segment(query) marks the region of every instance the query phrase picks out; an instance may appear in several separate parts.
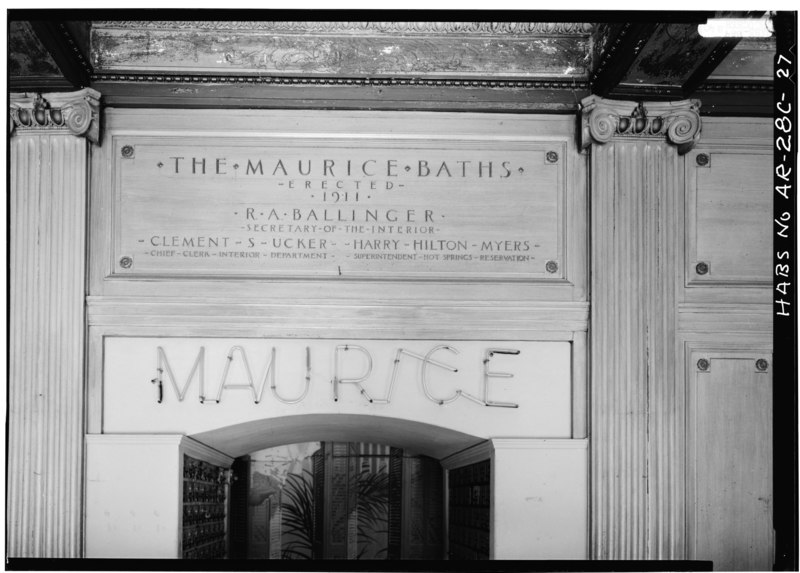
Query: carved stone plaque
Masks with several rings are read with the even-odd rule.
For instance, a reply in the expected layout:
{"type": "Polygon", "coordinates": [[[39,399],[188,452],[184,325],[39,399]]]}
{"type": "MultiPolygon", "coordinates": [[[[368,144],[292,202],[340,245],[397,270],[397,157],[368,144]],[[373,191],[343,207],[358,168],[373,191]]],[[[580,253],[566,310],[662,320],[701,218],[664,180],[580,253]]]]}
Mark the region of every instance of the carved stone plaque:
{"type": "Polygon", "coordinates": [[[178,137],[115,137],[114,271],[115,275],[187,277],[306,277],[535,280],[563,278],[564,159],[566,143],[517,140],[394,139],[387,137],[293,137],[289,135],[260,138],[178,137]]]}

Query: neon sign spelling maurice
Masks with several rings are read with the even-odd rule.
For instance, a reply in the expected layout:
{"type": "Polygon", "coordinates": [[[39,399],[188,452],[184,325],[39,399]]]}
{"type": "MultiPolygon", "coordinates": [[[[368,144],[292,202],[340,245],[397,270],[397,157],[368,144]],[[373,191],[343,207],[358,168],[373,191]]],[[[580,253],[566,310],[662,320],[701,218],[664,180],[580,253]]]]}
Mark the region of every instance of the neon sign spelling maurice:
{"type": "MultiPolygon", "coordinates": [[[[511,378],[514,374],[490,371],[490,360],[495,354],[518,355],[520,350],[504,348],[490,348],[485,351],[483,361],[483,373],[482,396],[478,397],[459,389],[450,396],[445,398],[435,396],[432,390],[432,384],[428,377],[428,365],[433,366],[456,373],[457,368],[432,358],[435,353],[446,350],[458,355],[458,350],[453,346],[441,344],[433,347],[424,356],[403,348],[397,348],[387,393],[383,398],[372,398],[363,384],[372,373],[373,363],[371,354],[364,346],[345,344],[334,347],[333,401],[338,401],[341,388],[346,385],[354,386],[362,397],[370,403],[379,404],[390,404],[401,360],[406,356],[422,361],[420,376],[423,392],[427,399],[439,405],[445,405],[462,398],[480,405],[492,407],[517,408],[517,403],[493,401],[489,399],[489,382],[491,378],[511,378]],[[367,359],[367,366],[362,376],[346,378],[342,376],[343,357],[350,351],[360,352],[367,359]]],[[[224,392],[228,390],[250,390],[255,404],[261,402],[268,380],[271,392],[275,399],[285,404],[296,404],[305,399],[310,389],[312,364],[310,347],[306,346],[306,372],[303,392],[298,397],[286,398],[279,393],[275,378],[276,348],[272,346],[269,359],[257,388],[244,348],[238,345],[230,348],[226,357],[226,363],[215,397],[209,398],[206,393],[205,380],[205,347],[201,346],[193,366],[185,383],[179,389],[177,380],[164,350],[160,345],[157,349],[157,376],[150,381],[158,386],[158,404],[163,402],[164,377],[168,378],[179,402],[184,400],[193,379],[197,376],[199,387],[199,399],[201,403],[220,403],[224,392]],[[238,356],[247,377],[247,384],[229,383],[228,378],[231,365],[238,356]]]]}

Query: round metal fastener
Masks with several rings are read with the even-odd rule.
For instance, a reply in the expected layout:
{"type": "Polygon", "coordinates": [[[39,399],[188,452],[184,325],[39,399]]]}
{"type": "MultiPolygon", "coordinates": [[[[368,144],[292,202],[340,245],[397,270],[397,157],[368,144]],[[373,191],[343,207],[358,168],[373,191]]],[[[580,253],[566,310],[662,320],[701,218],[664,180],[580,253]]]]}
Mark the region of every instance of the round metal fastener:
{"type": "Polygon", "coordinates": [[[130,145],[126,145],[122,147],[121,152],[122,157],[127,158],[132,158],[134,155],[134,147],[130,145]]]}
{"type": "Polygon", "coordinates": [[[698,262],[695,268],[697,274],[700,275],[704,275],[708,273],[709,271],[709,265],[705,262],[698,262]]]}
{"type": "Polygon", "coordinates": [[[696,156],[696,162],[698,166],[707,166],[709,163],[709,157],[707,154],[701,153],[696,156]]]}
{"type": "Polygon", "coordinates": [[[133,261],[131,257],[125,256],[120,259],[119,264],[122,268],[127,269],[132,267],[133,261]]]}
{"type": "Polygon", "coordinates": [[[707,371],[710,365],[710,363],[707,359],[703,358],[702,358],[698,360],[697,364],[697,368],[701,371],[707,371]]]}
{"type": "Polygon", "coordinates": [[[558,263],[555,261],[551,260],[546,262],[546,268],[547,272],[552,273],[556,273],[558,270],[558,263]]]}
{"type": "Polygon", "coordinates": [[[559,157],[557,152],[553,151],[548,151],[546,154],[546,158],[547,162],[551,163],[555,163],[558,161],[559,157]]]}
{"type": "Polygon", "coordinates": [[[767,370],[768,366],[768,362],[767,360],[762,358],[763,359],[758,359],[755,364],[757,370],[762,371],[762,372],[767,370]]]}

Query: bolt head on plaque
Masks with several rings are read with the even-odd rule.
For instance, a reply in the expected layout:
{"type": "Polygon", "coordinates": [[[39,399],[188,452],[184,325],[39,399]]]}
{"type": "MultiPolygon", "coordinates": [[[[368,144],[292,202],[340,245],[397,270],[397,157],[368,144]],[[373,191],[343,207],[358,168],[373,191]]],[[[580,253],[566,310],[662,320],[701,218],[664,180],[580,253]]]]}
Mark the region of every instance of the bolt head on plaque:
{"type": "Polygon", "coordinates": [[[547,272],[552,273],[556,273],[558,270],[558,263],[555,261],[551,260],[546,262],[546,268],[547,272]]]}
{"type": "Polygon", "coordinates": [[[697,365],[698,370],[699,370],[703,372],[709,371],[708,370],[710,366],[710,362],[706,359],[702,358],[698,360],[697,365]]]}
{"type": "Polygon", "coordinates": [[[710,161],[709,155],[704,153],[701,153],[696,156],[696,162],[698,166],[704,167],[708,165],[710,161]]]}
{"type": "Polygon", "coordinates": [[[134,147],[130,145],[126,145],[122,147],[121,152],[122,157],[127,158],[133,158],[134,156],[134,147]]]}
{"type": "Polygon", "coordinates": [[[558,153],[554,151],[548,151],[546,154],[546,161],[549,163],[557,163],[559,158],[558,153]]]}
{"type": "Polygon", "coordinates": [[[120,267],[124,269],[128,269],[132,267],[133,261],[134,260],[130,257],[126,256],[120,259],[119,263],[120,267]]]}
{"type": "Polygon", "coordinates": [[[709,271],[709,267],[708,263],[704,262],[698,262],[695,268],[697,274],[700,275],[704,275],[708,273],[709,271]]]}
{"type": "Polygon", "coordinates": [[[762,358],[757,360],[755,365],[757,370],[763,372],[767,370],[768,366],[768,361],[762,358]]]}

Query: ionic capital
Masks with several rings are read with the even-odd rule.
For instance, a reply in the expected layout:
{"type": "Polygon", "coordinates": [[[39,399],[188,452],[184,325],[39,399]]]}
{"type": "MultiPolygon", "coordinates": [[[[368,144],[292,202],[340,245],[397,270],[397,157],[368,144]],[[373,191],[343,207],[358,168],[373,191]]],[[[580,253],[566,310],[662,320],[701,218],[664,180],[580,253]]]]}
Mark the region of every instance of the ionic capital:
{"type": "Polygon", "coordinates": [[[670,143],[676,145],[680,154],[686,153],[698,142],[701,131],[701,120],[699,115],[700,101],[695,99],[672,102],[638,102],[606,99],[593,95],[581,100],[581,147],[586,149],[592,142],[603,144],[614,138],[624,139],[639,138],[648,138],[665,139],[670,143]]]}
{"type": "Polygon", "coordinates": [[[34,93],[10,94],[10,120],[9,124],[10,134],[15,132],[58,131],[67,131],[77,136],[83,136],[95,143],[99,143],[100,124],[99,101],[102,94],[92,89],[86,88],[75,92],[63,93],[34,93]]]}

